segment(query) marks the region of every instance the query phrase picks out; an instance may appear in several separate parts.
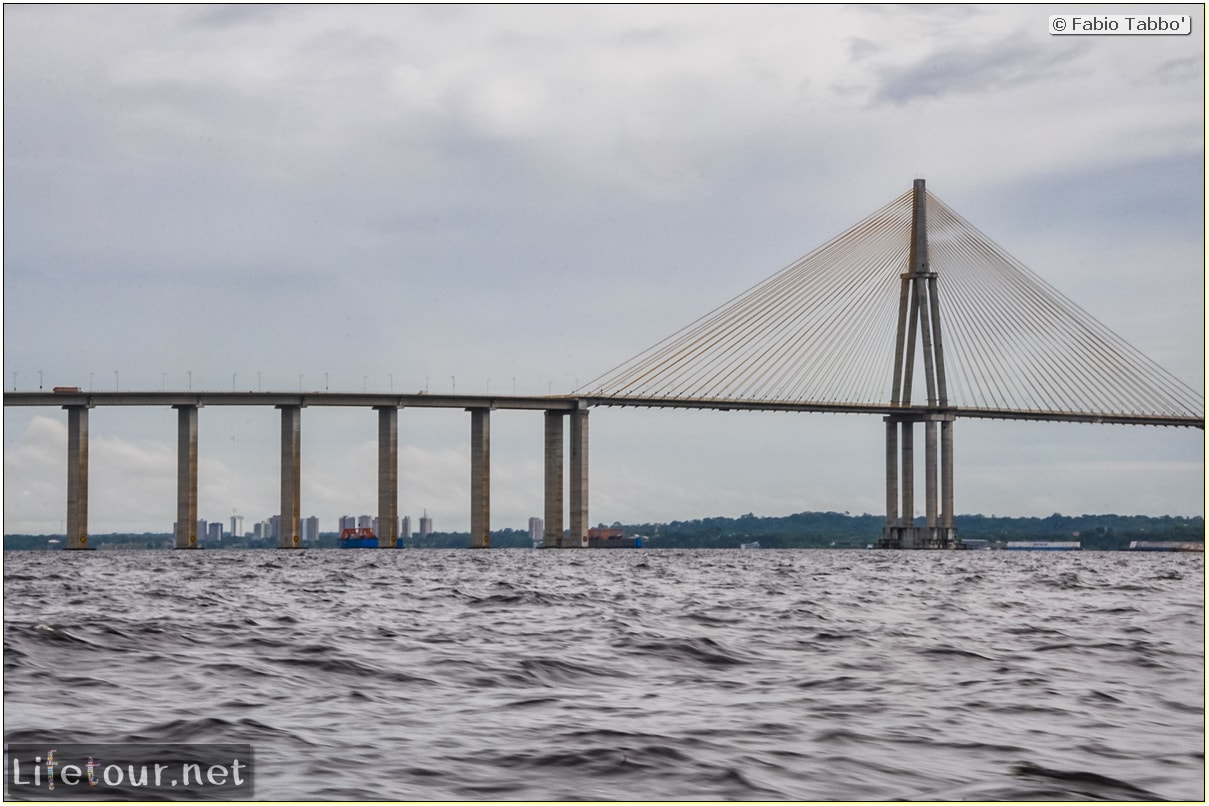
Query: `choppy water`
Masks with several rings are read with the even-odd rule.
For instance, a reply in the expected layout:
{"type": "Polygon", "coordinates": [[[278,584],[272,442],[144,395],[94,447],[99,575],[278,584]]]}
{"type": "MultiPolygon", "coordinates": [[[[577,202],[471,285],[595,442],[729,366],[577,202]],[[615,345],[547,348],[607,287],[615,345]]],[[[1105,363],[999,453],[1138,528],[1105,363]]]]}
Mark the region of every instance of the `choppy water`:
{"type": "Polygon", "coordinates": [[[250,742],[256,749],[258,799],[856,799],[1204,799],[1204,556],[1098,553],[774,551],[333,551],[4,553],[5,739],[17,743],[55,735],[79,742],[250,742]]]}

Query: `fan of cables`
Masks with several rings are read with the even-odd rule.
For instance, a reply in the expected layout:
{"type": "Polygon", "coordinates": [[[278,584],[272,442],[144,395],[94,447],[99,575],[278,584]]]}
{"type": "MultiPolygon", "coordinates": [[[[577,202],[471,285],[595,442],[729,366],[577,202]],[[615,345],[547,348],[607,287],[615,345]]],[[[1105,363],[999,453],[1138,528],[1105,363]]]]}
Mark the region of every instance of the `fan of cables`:
{"type": "MultiPolygon", "coordinates": [[[[577,394],[633,400],[731,401],[881,406],[890,403],[901,275],[908,270],[913,196],[909,190],[821,247],[578,390],[577,394]]],[[[949,407],[1068,414],[1124,414],[1203,417],[1204,399],[1042,280],[932,194],[926,194],[929,260],[939,294],[949,407]]]]}

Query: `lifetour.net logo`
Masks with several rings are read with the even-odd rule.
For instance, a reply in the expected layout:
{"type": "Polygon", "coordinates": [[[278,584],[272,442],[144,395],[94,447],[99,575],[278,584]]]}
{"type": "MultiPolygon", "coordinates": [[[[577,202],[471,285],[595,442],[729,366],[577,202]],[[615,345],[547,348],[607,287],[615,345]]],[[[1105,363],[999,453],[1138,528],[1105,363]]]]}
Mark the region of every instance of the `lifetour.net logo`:
{"type": "Polygon", "coordinates": [[[254,761],[252,746],[236,744],[70,744],[49,742],[8,744],[5,750],[5,800],[91,801],[96,800],[250,800],[253,796],[254,761]]]}

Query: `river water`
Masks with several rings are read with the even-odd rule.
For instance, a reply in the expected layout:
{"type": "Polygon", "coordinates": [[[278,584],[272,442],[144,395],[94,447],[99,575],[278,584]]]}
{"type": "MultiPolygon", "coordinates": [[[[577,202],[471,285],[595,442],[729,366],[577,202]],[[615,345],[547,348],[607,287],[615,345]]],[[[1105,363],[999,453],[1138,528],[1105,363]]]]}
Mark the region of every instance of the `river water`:
{"type": "Polygon", "coordinates": [[[257,799],[744,800],[1034,799],[1204,800],[1204,555],[1115,553],[643,550],[4,552],[5,741],[248,743],[255,749],[257,799]]]}

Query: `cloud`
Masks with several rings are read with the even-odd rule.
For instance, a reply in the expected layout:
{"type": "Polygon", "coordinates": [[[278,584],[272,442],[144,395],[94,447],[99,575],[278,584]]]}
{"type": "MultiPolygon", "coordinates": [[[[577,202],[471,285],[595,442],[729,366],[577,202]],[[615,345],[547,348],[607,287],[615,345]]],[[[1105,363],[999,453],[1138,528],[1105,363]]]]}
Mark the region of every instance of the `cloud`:
{"type": "Polygon", "coordinates": [[[1079,57],[1079,48],[1059,49],[1047,47],[1047,43],[1018,32],[993,42],[964,45],[946,45],[909,64],[879,69],[880,84],[873,94],[874,101],[899,104],[956,93],[971,93],[991,91],[1019,85],[1042,84],[1051,79],[1055,70],[1079,57]]]}
{"type": "Polygon", "coordinates": [[[63,532],[66,512],[66,478],[65,463],[67,432],[65,421],[36,415],[23,428],[17,441],[13,445],[6,444],[4,452],[4,527],[6,533],[21,532],[44,534],[63,532]]]}
{"type": "MultiPolygon", "coordinates": [[[[129,530],[170,531],[175,514],[175,447],[162,442],[129,440],[93,433],[89,431],[89,531],[94,532],[129,530]]],[[[36,414],[20,431],[15,444],[5,449],[5,528],[6,532],[62,533],[66,514],[66,456],[67,430],[65,422],[36,414]]]]}

